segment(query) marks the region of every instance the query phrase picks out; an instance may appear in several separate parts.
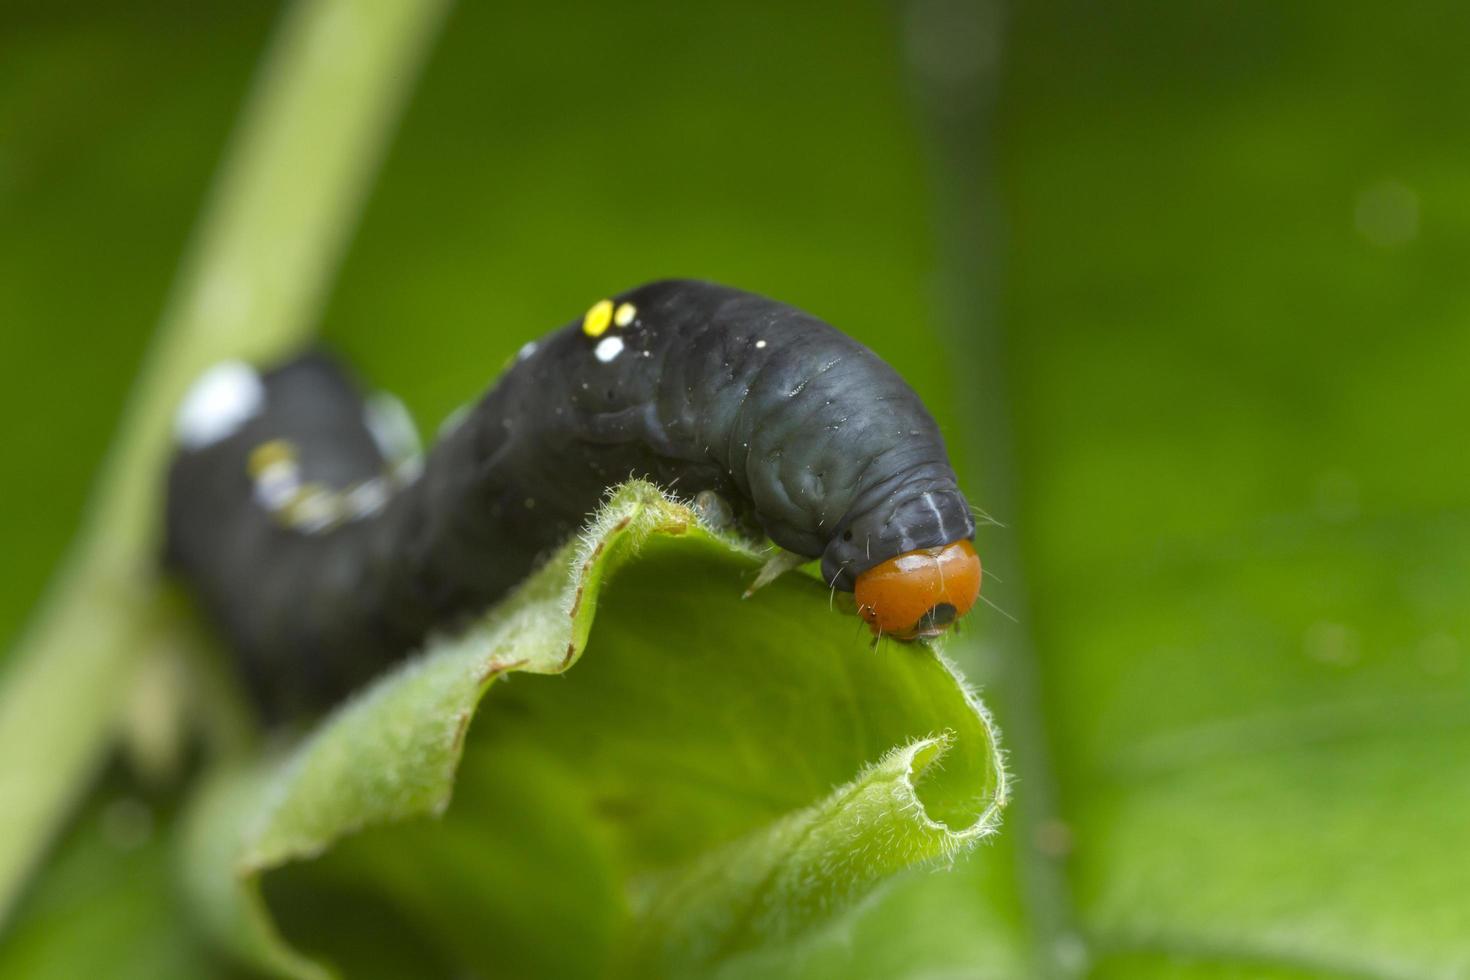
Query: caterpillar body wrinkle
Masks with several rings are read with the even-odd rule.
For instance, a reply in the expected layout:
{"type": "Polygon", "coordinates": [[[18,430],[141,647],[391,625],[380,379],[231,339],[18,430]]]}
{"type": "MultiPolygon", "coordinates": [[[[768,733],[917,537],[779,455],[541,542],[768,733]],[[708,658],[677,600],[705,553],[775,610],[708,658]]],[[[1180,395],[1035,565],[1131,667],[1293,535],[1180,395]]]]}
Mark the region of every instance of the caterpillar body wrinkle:
{"type": "Polygon", "coordinates": [[[761,296],[701,281],[657,281],[600,302],[582,318],[525,347],[484,397],[457,416],[422,460],[396,445],[393,413],[364,398],[344,371],[324,355],[310,354],[261,375],[242,364],[220,365],[201,378],[179,412],[180,445],[167,479],[167,557],[229,636],[256,697],[275,715],[326,706],[419,644],[428,633],[487,607],[579,528],[610,487],[636,475],[685,495],[716,493],[745,526],[758,528],[780,547],[820,561],[823,576],[834,588],[857,593],[858,610],[876,633],[907,639],[938,634],[974,603],[981,580],[973,545],[974,523],[935,423],[914,391],[875,353],[811,314],[761,296]]]}

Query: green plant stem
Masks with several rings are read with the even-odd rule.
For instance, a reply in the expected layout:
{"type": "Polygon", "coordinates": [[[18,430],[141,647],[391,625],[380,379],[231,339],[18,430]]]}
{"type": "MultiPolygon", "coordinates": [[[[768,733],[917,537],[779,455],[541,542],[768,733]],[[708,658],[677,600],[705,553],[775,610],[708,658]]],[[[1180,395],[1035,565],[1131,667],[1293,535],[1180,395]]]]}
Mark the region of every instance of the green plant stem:
{"type": "Polygon", "coordinates": [[[263,359],[286,352],[310,333],[410,84],[448,4],[445,0],[299,0],[282,18],[169,299],[155,340],[97,484],[84,526],[48,596],[13,655],[0,695],[0,922],[110,744],[129,673],[154,632],[167,626],[155,597],[161,479],[171,444],[171,413],[190,382],[204,367],[223,358],[263,359]]]}
{"type": "MultiPolygon", "coordinates": [[[[1020,516],[1021,495],[1004,332],[996,309],[1002,257],[998,244],[1003,224],[989,139],[1003,30],[1003,4],[996,0],[973,4],[956,0],[909,4],[909,47],[915,87],[929,135],[941,261],[938,281],[944,329],[960,373],[955,378],[961,417],[968,420],[958,447],[963,454],[962,479],[988,510],[1009,520],[1020,516]]],[[[982,680],[1006,735],[1012,768],[1022,785],[1010,810],[1004,832],[1014,858],[1015,882],[1029,930],[1031,969],[1035,976],[1060,980],[1079,975],[1085,950],[1077,926],[1070,885],[1059,856],[1038,845],[1048,827],[1061,827],[1052,753],[1045,724],[1043,689],[1030,622],[1025,566],[1015,530],[1008,530],[985,537],[986,566],[1005,570],[1005,614],[991,617],[985,628],[986,664],[978,656],[960,659],[969,674],[982,680]]]]}

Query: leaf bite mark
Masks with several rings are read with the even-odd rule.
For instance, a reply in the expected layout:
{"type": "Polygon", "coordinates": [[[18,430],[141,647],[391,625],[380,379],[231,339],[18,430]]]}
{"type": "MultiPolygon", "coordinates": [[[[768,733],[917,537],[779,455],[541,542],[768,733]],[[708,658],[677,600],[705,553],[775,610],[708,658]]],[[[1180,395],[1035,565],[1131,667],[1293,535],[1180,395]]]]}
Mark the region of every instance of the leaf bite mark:
{"type": "MultiPolygon", "coordinates": [[[[452,752],[457,757],[462,754],[469,727],[476,714],[475,705],[459,713],[452,741],[452,752]]],[[[502,674],[523,668],[528,660],[521,659],[506,663],[492,661],[481,675],[478,682],[481,689],[485,689],[502,674]]],[[[443,804],[437,812],[441,814],[449,806],[450,798],[447,794],[443,799],[443,804]]]]}
{"type": "MultiPolygon", "coordinates": [[[[414,818],[461,819],[461,808],[484,805],[477,783],[491,754],[469,730],[478,711],[496,711],[487,693],[501,674],[556,675],[571,670],[600,615],[636,624],[639,591],[685,581],[712,602],[721,601],[710,580],[688,578],[679,562],[724,562],[720,575],[751,572],[764,555],[741,540],[703,528],[685,504],[639,482],[612,493],[584,533],[553,556],[507,598],[461,634],[436,638],[426,650],[330,716],[284,761],[268,765],[253,805],[230,807],[239,827],[229,880],[246,896],[260,896],[259,874],[322,855],[341,839],[375,827],[373,834],[325,860],[347,860],[360,847],[393,846],[439,830],[414,818]],[[599,590],[625,567],[632,581],[602,613],[599,590]],[[385,825],[408,822],[402,833],[385,825]]],[[[763,815],[744,817],[738,834],[716,833],[702,846],[651,867],[633,860],[615,892],[637,898],[627,940],[637,952],[628,975],[699,973],[711,953],[734,958],[816,927],[902,868],[943,863],[993,829],[1007,792],[997,743],[983,710],[942,658],[925,650],[861,672],[893,675],[866,680],[868,702],[908,720],[855,750],[847,712],[832,722],[843,735],[829,746],[819,718],[802,752],[842,758],[815,784],[794,792],[730,783],[763,815]],[[952,761],[947,772],[937,763],[941,753],[952,761]]],[[[775,585],[758,613],[729,606],[728,640],[757,654],[747,670],[722,668],[702,690],[715,698],[678,728],[697,746],[699,725],[718,722],[718,706],[749,683],[752,694],[768,684],[777,663],[807,661],[784,691],[800,699],[801,684],[812,682],[853,690],[854,651],[827,617],[787,620],[792,630],[770,629],[775,617],[801,617],[826,609],[826,589],[804,575],[775,585]]],[[[506,705],[531,696],[541,707],[531,715],[502,714],[484,735],[555,753],[557,740],[591,722],[567,693],[531,683],[506,705]],[[521,731],[523,717],[560,732],[521,731]]],[[[620,684],[688,684],[629,655],[658,644],[664,633],[640,638],[619,627],[588,670],[633,670],[620,684]]],[[[634,808],[615,818],[609,837],[657,829],[658,808],[634,808]]],[[[635,748],[612,740],[597,751],[615,753],[604,761],[650,775],[615,755],[635,748]]],[[[271,942],[272,955],[296,954],[278,935],[271,942]]],[[[568,771],[554,768],[531,779],[566,780],[568,771]]],[[[530,847],[535,841],[487,841],[484,846],[530,847]]],[[[636,716],[659,725],[664,708],[636,716]]],[[[759,702],[774,704],[787,695],[771,690],[759,702]]],[[[694,793],[723,792],[724,778],[694,793]]],[[[697,612],[696,635],[704,635],[706,612],[697,612]]],[[[257,900],[258,915],[270,927],[269,909],[257,900]]],[[[756,723],[745,731],[759,743],[763,729],[756,723]]],[[[688,776],[704,772],[693,756],[688,776]]],[[[747,662],[715,657],[710,664],[747,662]]]]}
{"type": "Polygon", "coordinates": [[[764,944],[776,947],[825,918],[855,904],[873,885],[902,868],[951,866],[956,856],[997,831],[1005,796],[1005,782],[971,814],[971,823],[956,830],[934,820],[914,789],[924,776],[940,768],[940,760],[959,746],[956,732],[943,731],[896,747],[822,799],[709,852],[684,867],[640,880],[634,889],[635,941],[630,974],[698,975],[764,944]]]}

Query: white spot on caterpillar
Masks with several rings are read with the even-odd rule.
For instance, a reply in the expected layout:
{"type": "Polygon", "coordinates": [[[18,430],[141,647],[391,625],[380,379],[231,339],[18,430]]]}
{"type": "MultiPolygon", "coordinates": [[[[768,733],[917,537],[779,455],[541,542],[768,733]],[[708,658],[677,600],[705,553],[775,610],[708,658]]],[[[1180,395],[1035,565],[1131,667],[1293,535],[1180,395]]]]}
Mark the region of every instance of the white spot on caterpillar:
{"type": "Polygon", "coordinates": [[[346,493],[345,502],[348,518],[353,520],[364,519],[379,513],[386,505],[389,498],[389,491],[383,478],[372,478],[357,485],[346,493]]]}
{"type": "Polygon", "coordinates": [[[516,356],[516,361],[523,361],[534,355],[538,348],[538,343],[535,341],[527,341],[519,350],[516,356]]]}
{"type": "Polygon", "coordinates": [[[391,463],[398,463],[421,452],[421,445],[417,429],[407,408],[400,399],[388,392],[380,391],[374,393],[367,399],[364,409],[364,422],[383,456],[391,463]]]}
{"type": "Polygon", "coordinates": [[[253,491],[254,498],[261,506],[270,511],[277,512],[289,506],[296,497],[300,489],[299,470],[294,460],[284,459],[266,465],[256,476],[253,491]]]}
{"type": "Polygon", "coordinates": [[[603,363],[609,363],[619,356],[624,349],[624,342],[620,337],[612,336],[605,338],[598,343],[594,351],[596,358],[603,363]]]}
{"type": "Polygon", "coordinates": [[[219,363],[205,371],[192,385],[183,399],[175,418],[175,433],[180,445],[189,450],[201,449],[228,437],[236,432],[251,418],[259,414],[265,403],[265,388],[257,372],[245,362],[232,360],[219,363]]]}
{"type": "Polygon", "coordinates": [[[424,459],[422,455],[412,455],[402,460],[393,467],[392,476],[399,486],[407,486],[413,484],[422,476],[424,469],[424,459]]]}
{"type": "Polygon", "coordinates": [[[625,302],[618,306],[614,314],[613,321],[617,327],[624,328],[630,325],[634,320],[636,313],[636,308],[630,303],[625,302]]]}
{"type": "Polygon", "coordinates": [[[758,349],[763,349],[767,346],[767,342],[762,339],[756,341],[755,346],[758,349]]]}

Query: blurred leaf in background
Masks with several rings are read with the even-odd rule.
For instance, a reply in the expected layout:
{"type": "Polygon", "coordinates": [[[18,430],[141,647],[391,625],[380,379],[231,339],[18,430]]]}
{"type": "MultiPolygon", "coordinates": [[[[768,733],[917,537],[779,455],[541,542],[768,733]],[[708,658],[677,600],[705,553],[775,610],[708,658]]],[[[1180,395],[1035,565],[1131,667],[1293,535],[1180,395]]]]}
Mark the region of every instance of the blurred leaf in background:
{"type": "Polygon", "coordinates": [[[1080,928],[1104,975],[1207,975],[1272,967],[1327,976],[1462,976],[1470,966],[1470,820],[1470,648],[1470,458],[1456,446],[1470,416],[1470,295],[1459,272],[1470,258],[1470,144],[1460,120],[1470,69],[1460,50],[1470,19],[1460,6],[1056,4],[1017,6],[995,133],[1010,235],[1003,317],[1009,342],[1024,510],[1013,516],[1028,564],[1047,722],[1072,855],[1067,867],[1080,928]]]}
{"type": "MultiPolygon", "coordinates": [[[[981,613],[958,654],[1001,714],[1021,809],[1001,839],[950,874],[912,876],[763,972],[790,975],[1460,977],[1470,971],[1466,654],[1470,632],[1470,464],[1461,450],[1470,378],[1466,104],[1470,16],[1458,6],[1026,3],[993,20],[971,5],[930,0],[897,10],[878,5],[578,5],[574,10],[463,4],[449,21],[393,149],[325,318],[325,334],[375,381],[405,394],[427,429],[480,387],[518,346],[612,289],[670,273],[723,279],[809,307],[876,348],[922,391],[962,460],[976,499],[1010,526],[982,531],[990,597],[1021,621],[981,613]],[[996,57],[973,70],[924,75],[935,39],[996,57]]],[[[175,3],[138,11],[6,11],[0,37],[0,355],[13,368],[0,395],[5,497],[0,633],[13,638],[63,548],[271,18],[268,11],[175,3]]],[[[144,844],[114,776],[35,888],[16,929],[40,948],[98,954],[148,975],[197,975],[200,951],[173,924],[166,860],[172,801],[158,800],[144,844]]]]}
{"type": "Polygon", "coordinates": [[[8,368],[0,400],[0,432],[8,449],[0,458],[6,559],[0,565],[0,649],[8,653],[81,520],[82,506],[178,266],[181,254],[269,33],[275,11],[265,6],[221,4],[80,4],[63,11],[44,4],[20,3],[0,11],[0,362],[8,368]]]}

